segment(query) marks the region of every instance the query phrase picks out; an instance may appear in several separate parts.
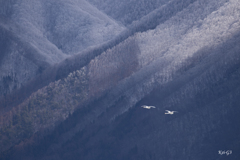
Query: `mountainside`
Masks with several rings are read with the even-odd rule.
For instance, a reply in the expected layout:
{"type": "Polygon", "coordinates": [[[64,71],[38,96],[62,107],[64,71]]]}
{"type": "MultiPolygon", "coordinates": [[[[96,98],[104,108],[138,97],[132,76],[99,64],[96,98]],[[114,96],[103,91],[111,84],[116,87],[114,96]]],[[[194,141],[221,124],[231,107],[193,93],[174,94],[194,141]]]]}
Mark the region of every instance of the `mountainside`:
{"type": "Polygon", "coordinates": [[[19,88],[32,78],[41,73],[47,68],[63,60],[71,55],[76,54],[91,46],[94,46],[110,40],[121,32],[124,28],[123,26],[119,26],[116,22],[101,12],[84,0],[79,1],[75,0],[67,1],[57,1],[53,0],[49,1],[38,1],[18,0],[13,2],[7,1],[1,1],[0,21],[1,43],[1,50],[0,87],[0,93],[1,95],[10,93],[13,90],[19,88]]]}
{"type": "MultiPolygon", "coordinates": [[[[17,17],[18,23],[5,16],[1,24],[3,37],[0,41],[2,54],[0,62],[4,69],[5,58],[17,67],[21,74],[28,70],[29,76],[36,78],[8,99],[2,99],[2,104],[10,104],[1,108],[0,121],[0,159],[7,160],[23,159],[52,160],[79,159],[90,160],[97,159],[101,160],[112,159],[120,160],[125,159],[149,160],[168,159],[176,160],[228,159],[239,159],[240,135],[239,114],[240,74],[240,2],[233,0],[206,0],[138,1],[118,2],[114,0],[88,1],[77,0],[65,1],[52,1],[33,3],[47,11],[42,14],[43,21],[38,19],[37,26],[42,32],[28,29],[28,32],[18,31],[14,26],[26,29],[21,17],[17,17]],[[44,54],[40,54],[40,45],[34,35],[39,33],[45,33],[42,39],[55,47],[56,52],[46,47],[44,54]],[[23,52],[28,58],[29,64],[22,60],[17,63],[8,57],[11,52],[16,53],[23,52]],[[43,68],[39,76],[33,74],[40,66],[47,66],[47,69],[43,68]],[[178,112],[172,115],[164,114],[165,110],[173,110],[178,112]],[[152,105],[156,107],[149,110],[141,107],[143,105],[152,105]],[[221,155],[218,151],[231,151],[230,155],[225,154],[221,155]],[[86,33],[86,37],[82,39],[77,38],[82,33],[86,33]],[[50,54],[54,54],[59,60],[53,58],[50,54]],[[30,42],[27,37],[34,37],[30,42]],[[52,58],[57,61],[50,62],[52,58]],[[77,21],[79,15],[81,21],[77,21]],[[34,69],[31,63],[36,66],[34,69]],[[126,29],[121,24],[126,25],[126,29]]],[[[12,10],[4,8],[1,13],[7,15],[14,15],[12,10]]],[[[5,6],[19,6],[10,1],[6,2],[0,1],[5,6]]],[[[10,76],[2,79],[3,84],[11,80],[17,81],[10,76]]],[[[35,18],[42,12],[36,9],[35,18]]],[[[28,6],[32,3],[21,3],[28,6]]],[[[35,21],[27,20],[34,25],[35,21]]],[[[33,12],[30,17],[34,17],[33,12]]]]}
{"type": "Polygon", "coordinates": [[[87,0],[94,5],[100,10],[101,10],[108,15],[122,23],[122,24],[127,25],[131,24],[134,21],[136,21],[140,19],[152,11],[169,2],[167,0],[124,0],[120,1],[114,0],[87,0]]]}

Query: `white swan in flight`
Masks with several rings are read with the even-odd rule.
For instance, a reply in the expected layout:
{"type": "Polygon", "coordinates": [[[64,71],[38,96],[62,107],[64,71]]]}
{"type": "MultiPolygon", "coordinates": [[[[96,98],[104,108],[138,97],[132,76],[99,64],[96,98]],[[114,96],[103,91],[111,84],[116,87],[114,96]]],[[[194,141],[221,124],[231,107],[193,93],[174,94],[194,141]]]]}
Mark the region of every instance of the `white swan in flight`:
{"type": "Polygon", "coordinates": [[[151,106],[143,105],[144,106],[140,106],[146,109],[157,108],[155,106],[151,106]]]}
{"type": "Polygon", "coordinates": [[[173,112],[177,112],[177,111],[173,111],[165,110],[167,113],[164,114],[169,114],[173,115],[175,113],[173,112]]]}

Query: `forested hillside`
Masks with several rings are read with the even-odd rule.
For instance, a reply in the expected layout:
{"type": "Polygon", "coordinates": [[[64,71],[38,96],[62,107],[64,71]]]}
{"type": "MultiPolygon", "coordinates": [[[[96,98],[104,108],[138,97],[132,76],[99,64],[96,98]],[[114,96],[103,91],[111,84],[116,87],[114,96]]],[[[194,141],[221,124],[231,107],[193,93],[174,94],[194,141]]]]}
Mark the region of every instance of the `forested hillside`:
{"type": "MultiPolygon", "coordinates": [[[[0,66],[7,72],[4,58],[11,67],[15,65],[19,69],[18,74],[28,72],[29,76],[22,87],[15,87],[12,92],[1,99],[0,122],[0,159],[5,160],[25,159],[34,160],[61,160],[69,159],[98,160],[114,159],[118,160],[127,159],[147,160],[172,159],[200,160],[205,159],[238,159],[240,155],[238,152],[240,144],[239,110],[240,82],[240,2],[233,0],[188,0],[184,1],[180,0],[165,1],[161,0],[120,1],[110,0],[79,0],[38,2],[33,4],[21,0],[14,2],[0,2],[3,6],[0,13],[5,16],[1,22],[2,29],[1,34],[9,39],[0,38],[1,46],[0,66]],[[29,62],[27,67],[24,59],[18,62],[13,58],[6,58],[14,53],[19,56],[20,50],[29,62]],[[218,150],[231,150],[231,155],[220,155],[218,150]],[[35,25],[35,29],[27,29],[23,22],[27,22],[35,25]],[[15,10],[11,10],[11,5],[20,9],[13,22],[15,10]],[[46,40],[56,49],[42,47],[46,40]],[[178,112],[172,115],[164,114],[165,110],[173,110],[178,112]],[[143,105],[152,105],[156,107],[148,110],[141,107],[143,105]],[[36,13],[31,10],[28,5],[36,6],[36,13]],[[31,62],[35,65],[35,69],[31,66],[31,62]],[[41,35],[40,42],[37,34],[41,35]]],[[[1,77],[4,85],[12,81],[17,84],[20,80],[11,76],[1,77]]],[[[6,87],[1,93],[9,93],[6,87]]]]}
{"type": "Polygon", "coordinates": [[[0,15],[1,52],[0,77],[0,95],[5,95],[10,93],[14,90],[21,88],[23,86],[31,79],[42,73],[47,68],[63,60],[71,55],[77,54],[85,49],[89,47],[98,45],[110,40],[121,32],[124,28],[123,26],[119,26],[116,22],[103,13],[98,10],[87,2],[83,0],[79,2],[78,0],[60,1],[50,0],[52,1],[30,1],[26,0],[6,1],[1,0],[0,15]]]}
{"type": "Polygon", "coordinates": [[[125,0],[120,1],[114,0],[87,0],[99,9],[108,15],[122,23],[122,24],[127,25],[131,24],[134,21],[136,21],[140,19],[152,11],[164,5],[170,1],[166,0],[133,0],[129,1],[125,0]]]}

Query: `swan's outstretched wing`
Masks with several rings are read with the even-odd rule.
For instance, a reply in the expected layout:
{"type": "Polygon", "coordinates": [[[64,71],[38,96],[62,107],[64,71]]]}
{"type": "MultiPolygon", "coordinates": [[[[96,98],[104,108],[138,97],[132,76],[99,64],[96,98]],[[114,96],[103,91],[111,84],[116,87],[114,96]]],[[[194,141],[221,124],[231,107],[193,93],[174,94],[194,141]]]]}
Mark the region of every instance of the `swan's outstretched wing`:
{"type": "Polygon", "coordinates": [[[170,112],[169,110],[165,110],[165,111],[170,112]]]}
{"type": "Polygon", "coordinates": [[[152,108],[146,105],[142,105],[144,106],[140,106],[146,109],[148,109],[152,108]]]}
{"type": "Polygon", "coordinates": [[[146,109],[156,108],[157,107],[153,106],[142,105],[141,107],[145,108],[146,109]]]}

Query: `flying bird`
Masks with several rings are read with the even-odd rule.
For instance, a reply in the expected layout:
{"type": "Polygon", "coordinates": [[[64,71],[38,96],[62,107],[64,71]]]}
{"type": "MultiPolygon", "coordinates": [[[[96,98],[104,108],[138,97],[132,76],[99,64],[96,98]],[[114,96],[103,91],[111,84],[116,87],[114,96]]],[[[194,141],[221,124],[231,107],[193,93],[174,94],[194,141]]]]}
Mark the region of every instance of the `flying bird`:
{"type": "Polygon", "coordinates": [[[157,108],[155,106],[151,106],[143,105],[144,106],[140,106],[146,109],[157,108]]]}
{"type": "Polygon", "coordinates": [[[169,114],[173,115],[175,113],[173,112],[177,112],[177,111],[173,111],[165,110],[167,113],[164,114],[169,114]]]}

